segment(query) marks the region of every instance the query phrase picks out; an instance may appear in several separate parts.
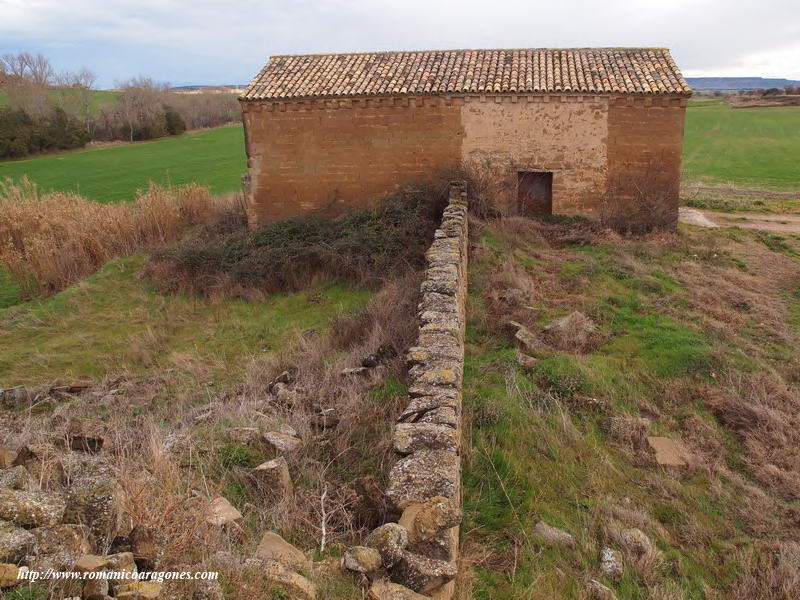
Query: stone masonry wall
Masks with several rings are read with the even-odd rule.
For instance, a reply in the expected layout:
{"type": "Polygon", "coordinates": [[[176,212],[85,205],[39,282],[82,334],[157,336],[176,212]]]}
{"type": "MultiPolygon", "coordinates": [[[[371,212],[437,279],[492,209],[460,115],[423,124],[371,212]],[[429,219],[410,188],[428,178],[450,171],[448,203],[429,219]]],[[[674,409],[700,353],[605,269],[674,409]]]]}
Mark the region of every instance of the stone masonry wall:
{"type": "Polygon", "coordinates": [[[391,579],[415,591],[441,599],[452,597],[458,550],[458,525],[461,519],[460,478],[460,425],[464,352],[465,308],[467,289],[467,200],[465,183],[452,183],[449,202],[427,255],[427,267],[421,289],[419,312],[420,323],[418,341],[408,354],[411,382],[409,390],[410,402],[400,416],[394,430],[394,448],[399,456],[389,475],[387,496],[401,516],[398,525],[385,525],[373,532],[398,530],[404,539],[402,555],[390,568],[391,579]]]}

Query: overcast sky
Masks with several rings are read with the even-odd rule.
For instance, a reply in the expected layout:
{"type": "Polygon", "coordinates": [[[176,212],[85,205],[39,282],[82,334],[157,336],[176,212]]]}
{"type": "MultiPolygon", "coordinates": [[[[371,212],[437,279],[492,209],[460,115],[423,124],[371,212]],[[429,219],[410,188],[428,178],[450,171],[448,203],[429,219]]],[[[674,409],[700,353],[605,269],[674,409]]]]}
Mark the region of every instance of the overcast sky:
{"type": "Polygon", "coordinates": [[[45,53],[59,70],[76,70],[85,66],[97,74],[99,87],[113,87],[115,82],[143,74],[174,85],[197,84],[247,84],[272,54],[429,49],[617,46],[668,46],[686,76],[708,75],[786,77],[800,80],[800,0],[555,0],[21,0],[0,0],[0,53],[25,51],[45,53]]]}

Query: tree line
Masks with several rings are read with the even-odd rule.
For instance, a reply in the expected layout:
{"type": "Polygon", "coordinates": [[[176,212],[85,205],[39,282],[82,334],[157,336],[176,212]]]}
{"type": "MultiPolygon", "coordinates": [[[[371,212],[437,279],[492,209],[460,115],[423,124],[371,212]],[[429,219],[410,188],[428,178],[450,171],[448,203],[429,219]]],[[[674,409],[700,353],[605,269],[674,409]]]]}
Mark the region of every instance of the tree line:
{"type": "Polygon", "coordinates": [[[82,147],[91,141],[135,141],[180,134],[187,130],[221,125],[239,119],[239,108],[234,94],[207,92],[180,94],[171,90],[169,86],[146,77],[135,77],[117,84],[117,93],[113,96],[99,96],[95,89],[96,75],[86,69],[73,72],[57,72],[45,56],[23,53],[0,55],[0,93],[5,94],[7,106],[0,108],[0,159],[21,157],[29,154],[82,147]]]}

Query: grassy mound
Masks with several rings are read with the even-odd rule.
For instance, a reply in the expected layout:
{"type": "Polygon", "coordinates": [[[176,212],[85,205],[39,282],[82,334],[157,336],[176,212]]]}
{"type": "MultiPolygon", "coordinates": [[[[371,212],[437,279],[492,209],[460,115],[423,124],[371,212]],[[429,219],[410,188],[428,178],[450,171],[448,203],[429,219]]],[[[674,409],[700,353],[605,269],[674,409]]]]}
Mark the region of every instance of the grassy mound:
{"type": "Polygon", "coordinates": [[[377,208],[359,210],[334,219],[312,214],[262,226],[254,230],[231,231],[231,227],[219,224],[202,230],[196,235],[172,247],[155,252],[146,270],[150,277],[165,289],[191,291],[205,295],[250,295],[255,291],[268,294],[277,291],[297,290],[320,278],[334,278],[372,287],[409,269],[419,267],[438,223],[445,200],[444,193],[432,189],[403,192],[384,199],[377,208]]]}

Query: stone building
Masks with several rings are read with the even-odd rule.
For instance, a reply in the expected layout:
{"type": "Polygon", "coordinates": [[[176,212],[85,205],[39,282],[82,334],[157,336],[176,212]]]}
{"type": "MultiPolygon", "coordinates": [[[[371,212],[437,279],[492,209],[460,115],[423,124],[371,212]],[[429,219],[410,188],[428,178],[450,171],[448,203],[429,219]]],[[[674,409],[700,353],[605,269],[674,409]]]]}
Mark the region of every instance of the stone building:
{"type": "Polygon", "coordinates": [[[483,181],[488,195],[500,209],[512,214],[565,214],[598,217],[615,210],[631,220],[645,204],[668,221],[676,220],[685,106],[692,92],[666,49],[656,48],[469,50],[285,56],[273,56],[241,96],[249,170],[249,212],[251,223],[265,222],[311,212],[336,213],[350,207],[368,205],[402,185],[425,179],[443,170],[467,167],[483,181]]]}

